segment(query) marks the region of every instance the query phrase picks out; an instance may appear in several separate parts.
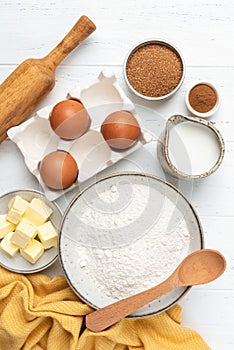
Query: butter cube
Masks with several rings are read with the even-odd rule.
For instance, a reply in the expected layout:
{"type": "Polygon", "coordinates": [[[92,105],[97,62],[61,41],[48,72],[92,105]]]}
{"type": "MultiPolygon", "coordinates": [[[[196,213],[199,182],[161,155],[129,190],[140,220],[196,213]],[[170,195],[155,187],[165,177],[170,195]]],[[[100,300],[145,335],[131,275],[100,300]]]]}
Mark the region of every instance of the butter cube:
{"type": "Polygon", "coordinates": [[[57,246],[57,238],[58,236],[56,231],[54,227],[51,222],[50,220],[42,225],[37,227],[38,231],[38,235],[40,240],[44,247],[44,249],[46,249],[57,246]]]}
{"type": "Polygon", "coordinates": [[[11,242],[15,244],[21,248],[25,248],[26,246],[30,241],[33,238],[37,235],[37,228],[28,221],[24,219],[23,218],[17,227],[11,239],[11,242]]]}
{"type": "Polygon", "coordinates": [[[8,205],[8,209],[10,209],[12,208],[22,213],[24,213],[29,203],[29,202],[25,200],[19,196],[15,196],[15,197],[11,199],[8,205]]]}
{"type": "Polygon", "coordinates": [[[15,196],[9,203],[8,206],[9,210],[7,216],[7,220],[15,224],[18,224],[22,217],[29,203],[25,200],[23,199],[19,196],[15,196]]]}
{"type": "Polygon", "coordinates": [[[34,239],[32,239],[25,248],[21,249],[23,248],[20,249],[20,254],[27,260],[31,263],[33,264],[41,257],[44,252],[44,249],[41,243],[38,241],[34,239]]]}
{"type": "Polygon", "coordinates": [[[14,232],[10,232],[3,238],[0,245],[2,250],[9,255],[13,257],[13,255],[14,257],[19,250],[19,247],[13,243],[11,241],[12,235],[13,237],[14,232]]]}
{"type": "Polygon", "coordinates": [[[24,217],[29,221],[38,226],[44,224],[48,219],[52,213],[52,209],[46,205],[43,201],[37,198],[33,198],[33,199],[28,206],[25,213],[24,217]]]}
{"type": "Polygon", "coordinates": [[[7,220],[12,223],[16,225],[18,224],[22,217],[22,216],[19,212],[12,208],[8,211],[7,218],[7,220]]]}
{"type": "Polygon", "coordinates": [[[0,215],[0,239],[4,238],[7,234],[13,231],[14,231],[15,227],[15,225],[11,223],[6,220],[7,215],[0,215]]]}

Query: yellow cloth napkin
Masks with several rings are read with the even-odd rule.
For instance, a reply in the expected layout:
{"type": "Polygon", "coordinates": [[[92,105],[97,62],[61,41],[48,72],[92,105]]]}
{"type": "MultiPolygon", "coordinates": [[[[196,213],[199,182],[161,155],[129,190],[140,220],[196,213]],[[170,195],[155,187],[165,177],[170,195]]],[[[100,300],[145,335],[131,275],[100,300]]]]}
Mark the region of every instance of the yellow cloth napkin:
{"type": "Polygon", "coordinates": [[[180,325],[181,321],[181,308],[177,305],[159,315],[143,319],[125,319],[104,332],[94,333],[86,329],[81,332],[84,316],[93,310],[81,301],[73,292],[63,277],[59,276],[52,278],[42,274],[35,274],[26,276],[10,272],[0,267],[0,350],[117,350],[203,350],[210,349],[197,333],[180,325]]]}

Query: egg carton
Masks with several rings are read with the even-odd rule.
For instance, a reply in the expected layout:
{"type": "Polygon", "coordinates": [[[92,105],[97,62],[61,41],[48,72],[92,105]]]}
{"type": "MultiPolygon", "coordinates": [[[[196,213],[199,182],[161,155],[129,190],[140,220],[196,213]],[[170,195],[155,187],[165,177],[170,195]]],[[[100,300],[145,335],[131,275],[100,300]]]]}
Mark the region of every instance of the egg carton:
{"type": "Polygon", "coordinates": [[[92,84],[83,88],[76,88],[68,93],[67,98],[81,101],[88,112],[91,120],[91,124],[89,130],[82,136],[74,140],[63,140],[53,132],[50,125],[49,116],[54,106],[48,106],[37,111],[33,117],[21,124],[8,130],[8,136],[18,147],[22,153],[26,164],[31,173],[37,178],[46,196],[50,200],[55,200],[65,193],[92,177],[101,171],[117,162],[154,139],[153,135],[143,127],[143,123],[136,111],[134,105],[124,93],[118,84],[114,73],[108,69],[104,69],[92,84]],[[141,128],[141,135],[138,141],[129,149],[122,151],[116,151],[112,150],[104,139],[100,131],[101,124],[108,115],[119,110],[125,110],[131,112],[136,118],[141,128]],[[69,152],[77,162],[79,170],[79,175],[77,181],[73,183],[70,187],[64,190],[54,190],[47,187],[41,178],[38,167],[41,160],[48,154],[57,150],[63,150],[69,152]]]}

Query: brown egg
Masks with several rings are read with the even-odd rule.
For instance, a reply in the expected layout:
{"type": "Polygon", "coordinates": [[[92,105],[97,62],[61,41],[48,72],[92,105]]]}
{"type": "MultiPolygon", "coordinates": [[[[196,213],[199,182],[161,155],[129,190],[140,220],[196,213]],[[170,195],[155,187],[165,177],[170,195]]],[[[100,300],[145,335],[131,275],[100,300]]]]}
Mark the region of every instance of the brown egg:
{"type": "Polygon", "coordinates": [[[68,153],[64,151],[57,151],[50,153],[46,156],[43,159],[40,163],[39,168],[40,174],[43,181],[49,188],[56,189],[65,189],[71,186],[77,178],[79,172],[77,164],[73,157],[68,153]]]}
{"type": "Polygon", "coordinates": [[[126,149],[134,145],[138,139],[140,135],[140,127],[136,119],[130,112],[124,111],[116,111],[118,112],[111,113],[104,121],[101,127],[101,132],[104,138],[110,147],[115,149],[120,150],[126,149]]]}
{"type": "Polygon", "coordinates": [[[50,123],[51,127],[56,134],[62,138],[67,140],[71,140],[79,137],[85,133],[88,130],[90,122],[89,116],[86,110],[81,102],[74,100],[64,100],[55,105],[51,113],[50,118],[50,123]]]}

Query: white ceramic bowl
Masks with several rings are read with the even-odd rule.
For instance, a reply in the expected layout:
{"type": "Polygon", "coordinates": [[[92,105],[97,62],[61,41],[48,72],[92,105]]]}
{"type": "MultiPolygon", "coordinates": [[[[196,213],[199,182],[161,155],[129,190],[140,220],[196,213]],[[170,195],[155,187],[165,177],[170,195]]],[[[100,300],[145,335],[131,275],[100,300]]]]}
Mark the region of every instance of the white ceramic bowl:
{"type": "MultiPolygon", "coordinates": [[[[147,200],[147,209],[141,214],[130,224],[122,228],[118,231],[121,238],[120,243],[126,238],[126,232],[131,240],[138,239],[144,244],[147,231],[154,220],[160,220],[161,211],[166,196],[175,205],[171,215],[169,215],[170,228],[166,226],[164,239],[167,241],[168,235],[182,218],[185,220],[188,231],[188,251],[186,254],[203,248],[203,236],[201,224],[195,210],[190,203],[178,189],[169,183],[152,175],[148,175],[138,172],[123,172],[104,177],[96,181],[77,194],[68,207],[64,215],[61,227],[59,242],[59,256],[62,267],[68,282],[76,294],[85,302],[95,309],[101,308],[116,301],[112,294],[108,293],[109,283],[105,284],[105,291],[97,286],[93,278],[88,272],[82,262],[83,257],[83,253],[80,253],[80,247],[90,247],[90,243],[89,238],[96,229],[91,229],[87,227],[87,231],[83,230],[80,218],[86,204],[92,207],[98,198],[98,211],[103,210],[100,204],[105,205],[107,203],[100,203],[103,197],[98,195],[110,189],[114,185],[119,187],[120,193],[124,194],[129,191],[121,191],[121,184],[129,186],[133,184],[147,185],[149,189],[153,189],[154,195],[153,200],[147,200]]],[[[183,297],[190,287],[182,287],[164,295],[133,313],[130,317],[144,317],[159,313],[177,303],[179,299],[183,297]]],[[[106,233],[104,229],[94,243],[100,249],[105,247],[119,237],[115,232],[110,233],[108,228],[106,233]]],[[[106,209],[107,211],[112,210],[112,205],[107,204],[106,209]]],[[[133,250],[132,257],[134,253],[135,244],[132,244],[133,250]]],[[[116,281],[118,289],[120,284],[116,281]]],[[[102,254],[106,254],[104,249],[102,254]]],[[[135,256],[140,256],[137,252],[135,256]]],[[[131,279],[131,276],[126,276],[131,279]]],[[[92,269],[92,262],[90,266],[92,269]]]]}
{"type": "Polygon", "coordinates": [[[191,113],[198,117],[205,118],[211,117],[212,115],[216,113],[220,105],[220,95],[217,88],[212,84],[208,82],[200,81],[202,82],[197,82],[197,83],[192,85],[187,91],[185,98],[185,102],[188,109],[191,113]],[[217,97],[217,101],[215,105],[210,111],[203,113],[199,112],[192,108],[192,107],[189,101],[189,95],[191,91],[195,86],[200,85],[200,84],[204,84],[212,88],[215,92],[217,97]]]}
{"type": "MultiPolygon", "coordinates": [[[[25,274],[38,272],[44,270],[55,262],[58,256],[57,248],[52,247],[44,252],[44,253],[38,260],[35,264],[32,264],[25,259],[18,253],[13,257],[9,256],[0,249],[0,265],[9,270],[14,272],[21,273],[25,274]]],[[[60,210],[56,204],[51,202],[46,198],[44,194],[38,191],[34,190],[20,190],[16,191],[10,192],[0,197],[0,214],[4,214],[7,213],[8,207],[7,207],[9,202],[13,197],[17,195],[21,196],[24,200],[30,201],[34,198],[38,198],[42,200],[48,206],[53,210],[53,212],[50,219],[57,231],[59,231],[59,227],[61,223],[62,215],[60,210]]]]}

